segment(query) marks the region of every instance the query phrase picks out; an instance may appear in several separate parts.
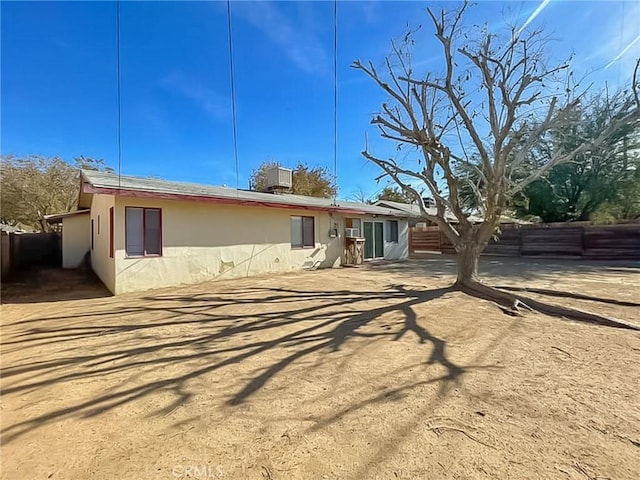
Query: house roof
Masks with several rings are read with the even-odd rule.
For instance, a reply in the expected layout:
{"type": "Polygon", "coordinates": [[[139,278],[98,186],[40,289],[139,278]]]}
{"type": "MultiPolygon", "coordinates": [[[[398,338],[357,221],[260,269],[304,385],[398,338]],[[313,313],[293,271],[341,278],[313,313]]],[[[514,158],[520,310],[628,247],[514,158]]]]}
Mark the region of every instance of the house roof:
{"type": "Polygon", "coordinates": [[[59,223],[65,218],[78,215],[86,214],[90,213],[90,209],[83,209],[75,211],[57,214],[45,215],[44,218],[49,224],[54,224],[59,223]]]}
{"type": "Polygon", "coordinates": [[[379,206],[347,201],[298,195],[267,193],[192,183],[170,181],[154,178],[122,176],[112,173],[89,170],[82,170],[82,186],[79,207],[89,207],[87,194],[106,194],[124,196],[211,202],[213,203],[280,208],[291,208],[309,210],[337,212],[351,214],[402,217],[414,216],[412,213],[384,206],[379,206]]]}

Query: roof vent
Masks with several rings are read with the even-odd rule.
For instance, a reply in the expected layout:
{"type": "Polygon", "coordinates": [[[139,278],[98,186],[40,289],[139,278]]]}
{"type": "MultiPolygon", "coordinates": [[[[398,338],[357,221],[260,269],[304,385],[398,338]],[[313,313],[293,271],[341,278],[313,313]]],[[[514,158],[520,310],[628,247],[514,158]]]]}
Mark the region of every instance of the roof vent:
{"type": "Polygon", "coordinates": [[[282,191],[290,189],[292,186],[292,170],[278,166],[274,166],[266,169],[266,187],[267,191],[282,191]]]}

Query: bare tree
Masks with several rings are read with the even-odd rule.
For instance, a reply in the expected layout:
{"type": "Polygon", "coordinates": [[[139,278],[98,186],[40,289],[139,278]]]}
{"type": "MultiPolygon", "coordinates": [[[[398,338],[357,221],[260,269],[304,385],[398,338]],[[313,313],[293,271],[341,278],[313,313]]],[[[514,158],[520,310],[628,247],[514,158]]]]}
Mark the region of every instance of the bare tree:
{"type": "Polygon", "coordinates": [[[347,199],[353,201],[366,204],[373,204],[373,198],[366,193],[363,188],[359,186],[358,188],[347,197],[347,199]]]}
{"type": "Polygon", "coordinates": [[[568,62],[553,65],[546,51],[548,40],[540,30],[521,32],[512,27],[504,38],[491,32],[485,27],[466,28],[462,21],[468,6],[466,2],[460,9],[436,13],[427,9],[441,53],[443,66],[440,73],[417,74],[412,65],[413,32],[409,32],[400,44],[392,42],[392,54],[386,58],[382,73],[370,62],[355,61],[352,66],[368,75],[389,97],[371,123],[377,126],[382,137],[396,143],[396,150],[411,148],[415,153],[413,162],[379,158],[365,148],[363,156],[377,165],[403,189],[414,197],[424,217],[437,224],[454,245],[457,253],[457,287],[468,293],[497,301],[517,313],[519,305],[558,314],[559,310],[545,307],[531,300],[485,286],[478,279],[478,262],[480,254],[496,230],[507,201],[536,179],[543,177],[550,169],[598,146],[622,127],[640,119],[637,92],[624,103],[598,137],[580,144],[571,150],[557,149],[547,161],[524,176],[515,174],[528,159],[530,150],[572,114],[584,97],[573,84],[568,62]],[[476,225],[470,221],[460,194],[461,188],[469,179],[462,173],[474,168],[482,182],[471,185],[484,220],[476,225]],[[415,183],[424,183],[435,202],[437,214],[429,214],[415,183]],[[454,214],[457,222],[447,221],[446,212],[454,214]]]}

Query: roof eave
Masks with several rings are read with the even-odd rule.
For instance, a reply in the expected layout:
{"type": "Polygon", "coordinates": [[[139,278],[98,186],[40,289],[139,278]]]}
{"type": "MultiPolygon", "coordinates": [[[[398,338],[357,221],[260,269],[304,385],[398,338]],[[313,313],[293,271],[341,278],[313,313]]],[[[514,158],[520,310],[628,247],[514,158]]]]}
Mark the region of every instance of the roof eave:
{"type": "MultiPolygon", "coordinates": [[[[366,215],[386,215],[382,213],[374,213],[355,208],[332,206],[303,205],[291,203],[274,202],[208,195],[198,195],[152,191],[137,189],[118,188],[106,186],[95,185],[85,182],[83,186],[82,192],[88,194],[98,194],[113,195],[134,198],[151,198],[167,200],[175,200],[192,201],[219,204],[252,206],[261,207],[291,209],[316,211],[337,212],[349,214],[366,215]]],[[[394,216],[390,212],[389,216],[394,216]]]]}
{"type": "Polygon", "coordinates": [[[47,223],[52,224],[60,223],[64,218],[66,218],[78,215],[86,214],[90,213],[90,209],[79,209],[79,210],[57,214],[52,214],[43,216],[47,223]]]}

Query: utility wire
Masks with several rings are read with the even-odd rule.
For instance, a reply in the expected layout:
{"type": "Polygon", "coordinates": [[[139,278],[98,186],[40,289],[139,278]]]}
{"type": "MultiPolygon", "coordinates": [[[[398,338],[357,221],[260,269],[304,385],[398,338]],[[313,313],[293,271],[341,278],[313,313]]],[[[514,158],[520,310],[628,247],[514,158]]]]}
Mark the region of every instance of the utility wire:
{"type": "Polygon", "coordinates": [[[233,142],[234,142],[235,171],[236,179],[236,190],[239,195],[239,167],[238,154],[237,131],[236,109],[235,86],[235,80],[233,58],[232,33],[231,8],[230,0],[227,0],[228,33],[229,56],[230,70],[231,93],[232,109],[233,142]]]}
{"type": "Polygon", "coordinates": [[[122,152],[121,125],[121,52],[120,41],[120,0],[117,0],[116,5],[116,28],[117,32],[116,39],[117,74],[117,136],[118,158],[118,188],[121,188],[121,174],[122,152]]]}
{"type": "Polygon", "coordinates": [[[336,184],[336,193],[334,193],[334,204],[336,200],[337,186],[337,181],[338,175],[337,170],[338,128],[338,4],[337,0],[334,0],[333,16],[334,22],[334,43],[333,47],[334,65],[334,150],[333,154],[334,158],[334,180],[336,184]]]}

